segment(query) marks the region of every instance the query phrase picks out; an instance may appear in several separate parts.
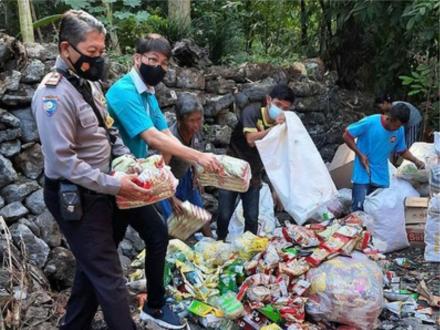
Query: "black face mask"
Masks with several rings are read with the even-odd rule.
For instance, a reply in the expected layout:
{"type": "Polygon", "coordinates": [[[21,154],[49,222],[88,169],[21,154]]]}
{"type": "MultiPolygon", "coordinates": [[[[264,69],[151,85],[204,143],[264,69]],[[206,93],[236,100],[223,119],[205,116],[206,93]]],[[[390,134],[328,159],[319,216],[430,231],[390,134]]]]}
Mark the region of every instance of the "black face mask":
{"type": "Polygon", "coordinates": [[[146,63],[141,63],[140,67],[139,68],[139,72],[143,80],[147,85],[151,86],[155,86],[160,83],[163,79],[166,73],[166,71],[159,65],[155,66],[144,64],[146,63]]]}
{"type": "Polygon", "coordinates": [[[103,79],[104,73],[105,58],[101,56],[93,57],[85,55],[79,51],[76,47],[70,44],[73,49],[80,54],[79,59],[74,63],[69,59],[75,70],[78,75],[83,78],[92,81],[97,81],[103,79]],[[84,63],[87,63],[89,66],[88,70],[84,71],[81,68],[84,63]]]}

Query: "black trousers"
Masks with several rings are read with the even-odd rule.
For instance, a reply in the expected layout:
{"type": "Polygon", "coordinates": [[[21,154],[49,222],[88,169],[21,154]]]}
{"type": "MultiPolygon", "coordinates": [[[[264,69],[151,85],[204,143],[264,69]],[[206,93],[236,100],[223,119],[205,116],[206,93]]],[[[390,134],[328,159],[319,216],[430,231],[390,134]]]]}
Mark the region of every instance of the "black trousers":
{"type": "Polygon", "coordinates": [[[113,240],[112,219],[114,208],[114,199],[110,196],[98,194],[83,193],[83,218],[78,221],[64,221],[60,214],[57,188],[46,184],[44,191],[44,201],[57,222],[69,245],[76,259],[76,272],[71,294],[60,329],[65,330],[76,330],[89,329],[99,304],[102,309],[106,323],[110,329],[127,330],[136,328],[130,314],[128,299],[128,295],[118,254],[113,240]]]}
{"type": "Polygon", "coordinates": [[[145,243],[146,248],[145,269],[145,273],[147,281],[147,300],[146,305],[151,308],[158,309],[162,307],[165,303],[165,290],[163,282],[165,261],[168,243],[168,230],[166,222],[154,206],[149,205],[137,208],[120,210],[116,208],[113,221],[114,237],[116,244],[120,243],[124,237],[128,225],[131,225],[139,234],[145,243]]]}

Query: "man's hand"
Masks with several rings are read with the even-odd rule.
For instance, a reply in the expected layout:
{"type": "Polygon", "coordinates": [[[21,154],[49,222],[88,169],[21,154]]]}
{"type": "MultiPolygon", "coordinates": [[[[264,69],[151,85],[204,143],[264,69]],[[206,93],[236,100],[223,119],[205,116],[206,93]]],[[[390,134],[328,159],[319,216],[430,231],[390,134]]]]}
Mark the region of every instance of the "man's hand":
{"type": "Polygon", "coordinates": [[[181,207],[182,201],[177,198],[174,196],[169,199],[172,208],[175,215],[181,215],[183,212],[182,205],[181,207]]]}
{"type": "Polygon", "coordinates": [[[285,122],[286,118],[284,113],[281,113],[280,115],[276,117],[275,121],[277,124],[281,124],[285,122]]]}
{"type": "Polygon", "coordinates": [[[414,162],[414,163],[418,169],[425,169],[425,163],[422,161],[418,159],[417,158],[414,162]]]}
{"type": "Polygon", "coordinates": [[[133,182],[133,181],[137,179],[139,177],[136,175],[126,175],[121,177],[121,185],[120,189],[118,193],[118,196],[120,196],[130,200],[134,200],[143,198],[146,195],[150,193],[149,190],[140,187],[133,182]]]}
{"type": "Polygon", "coordinates": [[[360,157],[361,164],[363,165],[369,175],[370,175],[369,161],[367,157],[364,155],[362,154],[358,157],[360,157]]]}
{"type": "Polygon", "coordinates": [[[215,155],[211,153],[201,153],[201,155],[197,161],[197,163],[211,172],[220,172],[222,168],[221,165],[215,155]]]}

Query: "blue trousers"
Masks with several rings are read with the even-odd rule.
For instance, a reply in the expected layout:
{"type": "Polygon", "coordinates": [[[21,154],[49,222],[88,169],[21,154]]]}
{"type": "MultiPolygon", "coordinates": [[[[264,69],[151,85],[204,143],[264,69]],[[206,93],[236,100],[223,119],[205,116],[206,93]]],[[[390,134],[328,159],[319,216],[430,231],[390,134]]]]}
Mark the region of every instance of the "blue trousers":
{"type": "Polygon", "coordinates": [[[353,183],[352,194],[352,210],[353,212],[358,211],[363,211],[363,206],[365,198],[368,195],[380,187],[370,184],[359,184],[353,183]]]}

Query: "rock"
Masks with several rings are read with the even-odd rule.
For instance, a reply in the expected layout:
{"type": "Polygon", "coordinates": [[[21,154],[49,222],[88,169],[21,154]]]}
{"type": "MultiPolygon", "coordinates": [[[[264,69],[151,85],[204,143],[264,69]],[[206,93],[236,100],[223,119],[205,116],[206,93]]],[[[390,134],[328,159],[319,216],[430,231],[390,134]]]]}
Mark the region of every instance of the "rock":
{"type": "Polygon", "coordinates": [[[289,87],[293,90],[295,96],[303,97],[307,96],[311,96],[319,94],[323,94],[328,93],[328,88],[324,85],[316,81],[306,79],[298,81],[293,81],[289,83],[289,87]]]}
{"type": "Polygon", "coordinates": [[[44,203],[44,198],[43,189],[40,189],[34,192],[25,199],[25,205],[33,214],[38,215],[42,213],[43,213],[46,208],[45,201],[44,203]]]}
{"type": "Polygon", "coordinates": [[[8,159],[1,155],[0,156],[0,188],[12,182],[17,179],[17,174],[12,165],[11,161],[8,159]]]}
{"type": "Polygon", "coordinates": [[[35,235],[38,237],[42,236],[41,235],[41,231],[40,228],[36,222],[35,218],[31,219],[24,218],[20,218],[17,222],[18,223],[26,225],[33,233],[35,235]]]}
{"type": "Polygon", "coordinates": [[[9,60],[13,58],[13,53],[9,47],[5,43],[1,42],[0,45],[0,68],[2,72],[5,68],[5,66],[4,66],[9,60]]]}
{"type": "Polygon", "coordinates": [[[168,68],[167,72],[163,80],[163,82],[166,86],[170,87],[174,87],[176,86],[177,76],[177,67],[174,65],[170,64],[168,68]]]}
{"type": "Polygon", "coordinates": [[[217,119],[217,123],[220,125],[226,125],[232,128],[233,129],[236,125],[238,123],[238,119],[237,115],[233,112],[227,111],[229,112],[222,112],[218,114],[217,119]]]}
{"type": "Polygon", "coordinates": [[[18,140],[7,141],[0,144],[0,154],[1,154],[6,157],[11,157],[19,153],[21,149],[21,144],[20,140],[16,139],[18,140]]]}
{"type": "Polygon", "coordinates": [[[37,179],[40,174],[42,173],[44,164],[42,152],[41,147],[38,143],[35,143],[14,158],[14,162],[19,170],[27,177],[31,179],[37,179]]]}
{"type": "Polygon", "coordinates": [[[2,208],[5,204],[5,203],[4,199],[0,196],[0,208],[2,208]]]}
{"type": "Polygon", "coordinates": [[[21,72],[16,70],[12,70],[9,75],[8,75],[0,80],[0,95],[2,95],[7,91],[12,91],[10,92],[18,91],[19,87],[19,84],[22,76],[21,72]]]}
{"type": "Polygon", "coordinates": [[[206,73],[205,75],[206,79],[210,80],[215,79],[218,77],[222,77],[224,79],[228,80],[232,80],[238,83],[242,83],[246,82],[245,70],[243,69],[238,68],[230,66],[210,66],[210,67],[206,69],[206,73]]]}
{"type": "Polygon", "coordinates": [[[229,144],[231,135],[233,130],[229,127],[224,125],[223,126],[219,125],[211,125],[206,128],[206,139],[207,141],[212,143],[216,146],[221,146],[221,145],[225,146],[229,144]]]}
{"type": "Polygon", "coordinates": [[[42,79],[44,77],[45,71],[45,67],[43,63],[40,60],[36,59],[32,59],[25,68],[22,74],[21,82],[26,83],[39,83],[42,79]]]}
{"type": "Polygon", "coordinates": [[[304,64],[300,62],[294,62],[290,68],[289,69],[289,70],[291,74],[294,78],[306,77],[307,75],[307,70],[304,64]]]}
{"type": "Polygon", "coordinates": [[[269,82],[262,83],[258,83],[246,84],[246,85],[243,91],[246,95],[248,98],[250,102],[261,102],[265,99],[267,95],[269,95],[275,83],[267,81],[269,82]]]}
{"type": "Polygon", "coordinates": [[[21,135],[21,129],[19,128],[12,128],[14,129],[10,129],[2,130],[0,132],[0,143],[6,141],[10,141],[19,138],[21,135]]]}
{"type": "Polygon", "coordinates": [[[19,218],[22,217],[28,213],[28,211],[23,205],[21,202],[15,202],[8,204],[1,209],[0,210],[0,216],[1,216],[9,223],[10,223],[19,218]]]}
{"type": "Polygon", "coordinates": [[[202,72],[198,71],[200,70],[192,69],[178,68],[177,70],[176,87],[186,89],[194,89],[205,90],[205,78],[202,72]]]}
{"type": "Polygon", "coordinates": [[[205,108],[205,116],[211,117],[215,117],[221,111],[227,109],[231,107],[234,101],[234,99],[233,95],[229,93],[229,94],[219,96],[215,96],[207,99],[206,105],[205,108]]]}
{"type": "Polygon", "coordinates": [[[131,259],[127,257],[121,253],[118,253],[121,266],[123,270],[123,272],[127,272],[130,268],[131,263],[131,259]]]}
{"type": "Polygon", "coordinates": [[[191,67],[204,68],[212,64],[208,56],[208,51],[206,48],[202,48],[195,44],[193,40],[189,39],[183,39],[180,41],[176,42],[172,51],[172,54],[177,63],[181,66],[191,67]]]}
{"type": "Polygon", "coordinates": [[[156,86],[156,96],[159,104],[161,108],[170,106],[175,104],[177,99],[177,95],[175,91],[169,88],[165,85],[165,84],[161,83],[156,86]]]}
{"type": "Polygon", "coordinates": [[[175,112],[167,111],[163,114],[165,114],[165,116],[168,126],[169,127],[173,126],[177,119],[176,120],[176,116],[175,112]]]}
{"type": "Polygon", "coordinates": [[[322,159],[323,157],[324,162],[331,162],[335,154],[337,147],[338,149],[339,144],[331,144],[333,145],[328,145],[321,148],[319,152],[320,152],[322,159]]]}
{"type": "Polygon", "coordinates": [[[25,248],[27,258],[29,262],[40,268],[42,268],[46,262],[50,250],[46,243],[41,239],[34,235],[30,229],[23,224],[19,223],[20,224],[13,224],[10,228],[12,237],[16,246],[21,246],[22,243],[25,248]]]}
{"type": "Polygon", "coordinates": [[[13,37],[6,34],[0,32],[0,72],[15,69],[21,67],[24,62],[26,57],[25,50],[21,42],[13,37]]]}
{"type": "Polygon", "coordinates": [[[14,109],[13,114],[20,120],[21,136],[21,140],[25,143],[39,141],[39,136],[37,126],[34,118],[31,111],[31,107],[23,109],[15,110],[14,109]]]}
{"type": "Polygon", "coordinates": [[[274,67],[270,64],[266,63],[245,63],[241,65],[240,64],[239,71],[245,72],[244,73],[245,77],[249,80],[254,82],[256,81],[265,79],[271,76],[271,75],[274,71],[274,67]]]}
{"type": "Polygon", "coordinates": [[[54,43],[42,43],[44,44],[36,43],[24,43],[24,45],[28,58],[33,59],[37,59],[41,61],[52,60],[50,59],[55,59],[58,53],[58,48],[56,44],[54,43]]]}
{"type": "Polygon", "coordinates": [[[35,90],[32,86],[28,85],[25,85],[21,84],[18,91],[16,92],[9,92],[3,95],[1,99],[1,103],[6,106],[9,107],[19,107],[28,106],[31,104],[32,98],[33,95],[35,90]]]}
{"type": "Polygon", "coordinates": [[[320,58],[312,58],[310,59],[306,59],[304,62],[305,67],[307,72],[307,76],[314,80],[321,81],[323,80],[325,72],[325,66],[323,62],[320,58]]]}
{"type": "Polygon", "coordinates": [[[249,99],[245,92],[241,92],[234,95],[236,104],[240,109],[244,109],[244,107],[246,107],[249,103],[249,99]]]}
{"type": "Polygon", "coordinates": [[[41,233],[41,239],[51,247],[57,247],[61,245],[62,237],[59,227],[49,210],[46,209],[43,213],[38,216],[35,220],[40,229],[41,233]]]}
{"type": "Polygon", "coordinates": [[[3,188],[0,192],[7,202],[9,203],[17,201],[21,201],[28,195],[36,190],[40,188],[37,182],[20,177],[17,181],[3,188]]]}
{"type": "Polygon", "coordinates": [[[136,230],[135,230],[130,226],[128,226],[127,229],[125,236],[125,239],[129,240],[132,244],[133,248],[135,249],[137,253],[141,252],[145,247],[144,241],[142,240],[136,230]]]}
{"type": "Polygon", "coordinates": [[[227,80],[220,76],[215,79],[209,80],[206,83],[206,91],[213,94],[219,94],[223,95],[224,94],[231,93],[236,87],[235,81],[231,80],[227,80]]]}
{"type": "Polygon", "coordinates": [[[59,291],[68,288],[72,287],[75,274],[76,264],[75,259],[71,251],[65,248],[61,247],[57,247],[52,249],[49,255],[47,264],[44,268],[44,273],[50,281],[52,288],[53,288],[59,291]]]}
{"type": "Polygon", "coordinates": [[[319,95],[301,98],[297,98],[294,103],[295,105],[295,110],[299,112],[330,112],[331,110],[330,106],[329,97],[326,93],[321,95],[319,95]]]}

